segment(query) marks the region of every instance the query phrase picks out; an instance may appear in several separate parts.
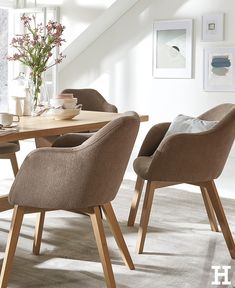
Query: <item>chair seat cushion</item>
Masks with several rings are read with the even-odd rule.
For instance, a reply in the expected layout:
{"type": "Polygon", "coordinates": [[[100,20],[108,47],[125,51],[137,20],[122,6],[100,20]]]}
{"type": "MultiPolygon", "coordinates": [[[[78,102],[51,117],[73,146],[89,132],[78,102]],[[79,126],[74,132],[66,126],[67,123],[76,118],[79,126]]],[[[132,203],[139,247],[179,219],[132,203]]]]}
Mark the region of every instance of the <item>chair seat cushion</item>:
{"type": "Polygon", "coordinates": [[[8,142],[4,143],[0,143],[0,154],[5,154],[14,153],[20,150],[20,147],[18,142],[8,142]]]}
{"type": "Polygon", "coordinates": [[[201,120],[201,119],[183,115],[178,115],[172,122],[164,137],[164,138],[174,134],[181,133],[198,133],[210,130],[211,129],[219,122],[217,121],[211,121],[201,120]]]}

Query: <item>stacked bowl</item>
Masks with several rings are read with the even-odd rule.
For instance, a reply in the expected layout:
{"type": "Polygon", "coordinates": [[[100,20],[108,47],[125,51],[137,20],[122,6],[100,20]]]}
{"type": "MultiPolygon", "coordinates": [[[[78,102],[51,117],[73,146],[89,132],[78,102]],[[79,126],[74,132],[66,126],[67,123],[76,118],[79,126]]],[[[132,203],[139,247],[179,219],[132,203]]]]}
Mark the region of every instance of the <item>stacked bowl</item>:
{"type": "Polygon", "coordinates": [[[54,107],[56,108],[60,108],[60,107],[64,109],[74,109],[76,107],[77,103],[77,98],[75,98],[74,99],[73,94],[61,94],[56,97],[50,100],[50,104],[54,107]]]}
{"type": "Polygon", "coordinates": [[[74,99],[73,94],[60,94],[54,98],[51,99],[50,102],[53,111],[52,113],[54,117],[56,120],[60,120],[71,119],[76,116],[80,113],[81,108],[78,104],[77,106],[77,98],[75,98],[74,99]]]}

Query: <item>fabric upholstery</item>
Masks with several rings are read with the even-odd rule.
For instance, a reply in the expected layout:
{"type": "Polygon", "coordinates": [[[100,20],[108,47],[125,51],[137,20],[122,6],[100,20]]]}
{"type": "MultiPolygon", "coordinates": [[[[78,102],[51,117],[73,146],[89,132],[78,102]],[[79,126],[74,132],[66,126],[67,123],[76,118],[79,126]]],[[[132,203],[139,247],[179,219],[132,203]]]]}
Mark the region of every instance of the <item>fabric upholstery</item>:
{"type": "Polygon", "coordinates": [[[85,110],[94,111],[113,112],[115,113],[118,112],[117,107],[107,102],[105,99],[97,90],[93,89],[66,89],[61,92],[62,93],[71,93],[75,96],[74,97],[78,99],[78,103],[82,105],[82,109],[85,110]]]}
{"type": "Polygon", "coordinates": [[[170,125],[170,123],[161,123],[155,125],[150,129],[145,138],[139,152],[138,156],[151,156],[156,150],[159,145],[163,139],[170,125]]]}
{"type": "Polygon", "coordinates": [[[214,127],[218,122],[219,121],[209,121],[180,114],[172,122],[170,126],[165,135],[165,137],[176,134],[177,133],[194,133],[203,132],[208,130],[214,127]]]}
{"type": "Polygon", "coordinates": [[[219,120],[218,124],[208,131],[204,132],[190,134],[186,133],[172,135],[160,141],[167,129],[167,123],[157,127],[161,127],[159,135],[154,135],[156,144],[154,142],[152,150],[149,144],[147,147],[146,143],[151,143],[149,137],[153,137],[153,132],[156,128],[156,134],[159,130],[154,126],[153,130],[148,133],[140,150],[139,156],[134,162],[134,169],[136,173],[144,179],[152,181],[194,182],[209,181],[215,179],[221,174],[235,137],[235,104],[221,104],[198,117],[209,121],[219,120]],[[155,149],[155,152],[149,157],[151,153],[155,149]],[[147,150],[146,154],[142,153],[147,150]],[[165,132],[163,128],[165,126],[165,132]],[[158,146],[155,146],[160,142],[158,146]]]}
{"type": "Polygon", "coordinates": [[[15,142],[10,142],[0,143],[0,155],[3,154],[7,154],[14,153],[20,150],[20,146],[18,141],[13,141],[15,142]]]}
{"type": "Polygon", "coordinates": [[[235,105],[235,104],[228,103],[224,103],[224,104],[219,105],[209,110],[202,114],[197,118],[199,118],[203,120],[214,121],[219,121],[223,119],[225,115],[232,111],[234,109],[235,105]]]}
{"type": "MultiPolygon", "coordinates": [[[[119,188],[138,132],[140,120],[138,115],[134,112],[130,112],[124,114],[111,122],[97,132],[79,146],[66,148],[57,147],[49,148],[40,148],[35,150],[29,154],[23,163],[12,186],[9,196],[9,203],[22,206],[52,209],[77,210],[93,206],[101,205],[113,200],[119,188]]],[[[71,139],[71,135],[63,136],[63,142],[67,136],[68,138],[67,144],[71,139]]],[[[74,138],[71,142],[75,143],[74,138]]],[[[77,143],[80,144],[80,138],[77,143]]]]}

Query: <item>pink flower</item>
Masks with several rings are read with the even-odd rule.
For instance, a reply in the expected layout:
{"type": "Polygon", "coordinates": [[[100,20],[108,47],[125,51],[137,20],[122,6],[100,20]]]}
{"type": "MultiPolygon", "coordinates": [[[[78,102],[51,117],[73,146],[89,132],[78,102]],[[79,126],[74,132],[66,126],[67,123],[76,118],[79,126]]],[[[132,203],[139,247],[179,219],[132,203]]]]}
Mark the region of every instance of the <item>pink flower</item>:
{"type": "Polygon", "coordinates": [[[16,51],[12,56],[7,57],[8,60],[13,61],[19,61],[30,68],[31,72],[31,77],[36,89],[35,92],[38,96],[42,82],[41,74],[49,68],[62,62],[65,57],[61,52],[59,55],[53,62],[48,65],[48,60],[52,57],[53,53],[53,49],[62,45],[65,41],[62,37],[63,31],[66,28],[59,23],[50,20],[44,28],[42,23],[36,24],[36,18],[33,14],[32,18],[24,14],[21,18],[25,28],[25,33],[21,35],[16,35],[12,40],[10,44],[16,51]]]}
{"type": "Polygon", "coordinates": [[[32,70],[34,74],[41,73],[45,71],[54,65],[61,63],[65,56],[60,53],[59,57],[55,59],[53,63],[48,66],[47,64],[49,59],[53,55],[52,50],[56,47],[60,47],[65,40],[61,38],[65,27],[59,23],[50,20],[44,29],[42,23],[36,24],[36,18],[33,14],[32,18],[24,14],[21,19],[26,29],[26,33],[21,35],[16,35],[12,40],[10,44],[13,48],[17,49],[17,53],[13,54],[13,56],[7,58],[11,61],[20,61],[27,66],[32,70]]]}
{"type": "Polygon", "coordinates": [[[21,22],[22,20],[24,24],[25,25],[29,24],[32,19],[32,18],[29,17],[24,14],[23,15],[21,18],[21,22]]]}

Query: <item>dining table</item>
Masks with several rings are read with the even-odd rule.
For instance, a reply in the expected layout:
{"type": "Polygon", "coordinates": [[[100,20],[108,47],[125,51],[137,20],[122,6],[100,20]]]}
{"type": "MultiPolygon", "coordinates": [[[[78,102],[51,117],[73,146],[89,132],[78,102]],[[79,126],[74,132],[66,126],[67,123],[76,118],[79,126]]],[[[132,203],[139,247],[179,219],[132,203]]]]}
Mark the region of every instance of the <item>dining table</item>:
{"type": "MultiPolygon", "coordinates": [[[[111,121],[121,116],[123,114],[121,113],[99,112],[95,111],[81,111],[81,113],[77,116],[72,119],[66,120],[56,120],[52,117],[48,116],[22,116],[17,126],[12,128],[12,131],[7,130],[6,133],[0,133],[0,143],[5,142],[21,140],[58,135],[62,135],[68,133],[73,133],[89,131],[97,131],[111,121]]],[[[8,203],[8,195],[0,196],[0,212],[14,208],[8,203]]],[[[140,121],[143,122],[148,121],[148,115],[140,115],[140,121]]]]}
{"type": "MultiPolygon", "coordinates": [[[[92,111],[82,111],[79,115],[69,120],[56,120],[52,117],[48,116],[23,116],[21,117],[16,129],[13,128],[12,132],[0,133],[0,143],[4,142],[20,140],[57,135],[60,135],[68,133],[72,133],[96,130],[100,129],[108,123],[121,115],[121,113],[102,112],[92,111]]],[[[140,115],[140,122],[148,121],[148,115],[140,115]]]]}

